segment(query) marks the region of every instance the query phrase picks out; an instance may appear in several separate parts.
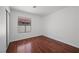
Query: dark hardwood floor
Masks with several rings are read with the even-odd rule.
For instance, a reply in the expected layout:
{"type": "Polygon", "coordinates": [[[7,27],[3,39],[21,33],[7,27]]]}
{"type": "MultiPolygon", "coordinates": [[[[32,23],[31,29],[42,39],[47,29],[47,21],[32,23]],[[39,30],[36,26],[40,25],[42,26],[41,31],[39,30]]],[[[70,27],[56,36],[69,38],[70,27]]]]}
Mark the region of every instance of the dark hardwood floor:
{"type": "Polygon", "coordinates": [[[8,47],[6,52],[9,53],[78,53],[79,52],[79,48],[74,47],[64,43],[57,41],[53,39],[47,38],[49,37],[41,36],[37,36],[39,37],[27,38],[29,39],[24,39],[17,41],[11,42],[8,47]]]}

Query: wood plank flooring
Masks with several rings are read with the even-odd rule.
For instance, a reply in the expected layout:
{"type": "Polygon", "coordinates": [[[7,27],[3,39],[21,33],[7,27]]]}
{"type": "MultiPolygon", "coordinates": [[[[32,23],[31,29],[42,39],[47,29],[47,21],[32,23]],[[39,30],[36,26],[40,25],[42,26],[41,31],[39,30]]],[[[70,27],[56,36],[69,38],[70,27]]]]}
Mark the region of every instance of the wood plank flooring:
{"type": "Polygon", "coordinates": [[[17,41],[11,42],[8,47],[6,52],[9,53],[78,53],[79,52],[79,48],[74,47],[64,43],[57,41],[53,39],[47,38],[49,37],[42,36],[38,36],[36,37],[25,39],[24,39],[17,41]]]}

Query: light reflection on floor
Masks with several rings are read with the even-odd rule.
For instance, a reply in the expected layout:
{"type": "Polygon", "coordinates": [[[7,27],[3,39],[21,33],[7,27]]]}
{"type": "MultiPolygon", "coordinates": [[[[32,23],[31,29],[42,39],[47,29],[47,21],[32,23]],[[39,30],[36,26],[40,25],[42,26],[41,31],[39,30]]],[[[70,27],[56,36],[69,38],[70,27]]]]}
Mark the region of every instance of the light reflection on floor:
{"type": "Polygon", "coordinates": [[[30,41],[29,43],[21,45],[17,47],[17,52],[22,53],[26,53],[24,52],[30,53],[31,52],[31,48],[32,48],[30,41]]]}

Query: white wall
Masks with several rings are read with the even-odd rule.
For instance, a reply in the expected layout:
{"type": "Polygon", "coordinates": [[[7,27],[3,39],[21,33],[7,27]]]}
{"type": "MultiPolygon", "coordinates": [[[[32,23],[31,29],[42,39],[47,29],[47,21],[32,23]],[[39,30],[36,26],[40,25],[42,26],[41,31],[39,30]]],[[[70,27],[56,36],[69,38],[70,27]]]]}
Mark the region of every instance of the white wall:
{"type": "Polygon", "coordinates": [[[78,47],[79,47],[79,7],[67,7],[54,13],[45,17],[43,17],[44,22],[44,26],[45,25],[43,29],[44,29],[44,35],[49,37],[52,38],[53,38],[62,42],[64,42],[71,45],[78,47]]]}
{"type": "Polygon", "coordinates": [[[13,41],[27,38],[35,36],[37,36],[41,35],[41,27],[40,29],[41,21],[41,17],[36,15],[31,14],[19,11],[13,10],[11,10],[10,15],[10,21],[8,22],[10,22],[9,26],[10,24],[9,29],[9,35],[10,33],[9,38],[9,42],[13,41]],[[32,26],[31,32],[27,33],[18,33],[17,29],[18,25],[17,21],[18,23],[18,16],[25,16],[31,18],[32,23],[31,21],[32,25],[31,28],[32,26]]]}
{"type": "Polygon", "coordinates": [[[2,52],[6,52],[6,12],[4,7],[0,7],[0,54],[2,52]]]}

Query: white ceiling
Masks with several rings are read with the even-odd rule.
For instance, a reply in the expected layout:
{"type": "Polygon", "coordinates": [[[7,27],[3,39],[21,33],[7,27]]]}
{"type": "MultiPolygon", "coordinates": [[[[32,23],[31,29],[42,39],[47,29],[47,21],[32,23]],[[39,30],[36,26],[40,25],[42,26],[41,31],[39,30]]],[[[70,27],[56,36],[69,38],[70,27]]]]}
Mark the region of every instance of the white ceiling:
{"type": "Polygon", "coordinates": [[[38,6],[35,8],[32,7],[34,6],[11,6],[11,10],[12,9],[18,10],[30,13],[35,14],[42,16],[49,15],[47,14],[53,13],[61,9],[65,8],[65,6],[38,6]]]}

